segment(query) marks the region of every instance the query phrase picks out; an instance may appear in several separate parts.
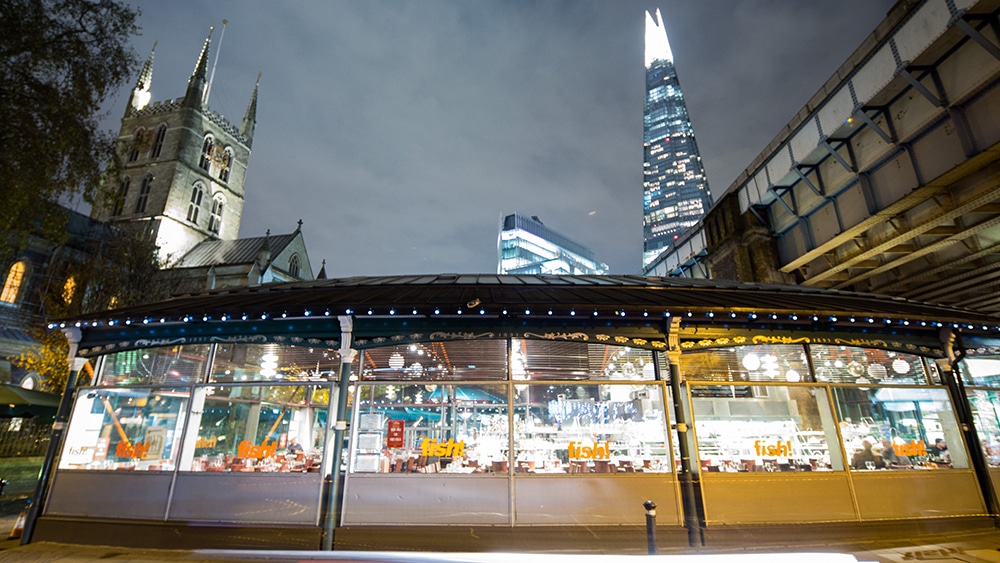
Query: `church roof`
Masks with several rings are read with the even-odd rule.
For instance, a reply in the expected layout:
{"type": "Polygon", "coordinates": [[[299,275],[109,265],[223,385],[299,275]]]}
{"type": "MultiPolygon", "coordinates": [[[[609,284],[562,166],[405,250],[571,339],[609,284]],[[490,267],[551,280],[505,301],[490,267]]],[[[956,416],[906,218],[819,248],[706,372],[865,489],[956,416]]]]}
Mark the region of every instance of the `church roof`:
{"type": "Polygon", "coordinates": [[[201,242],[189,251],[175,266],[179,268],[249,264],[257,259],[260,251],[266,244],[272,256],[279,255],[294,239],[299,233],[294,232],[288,234],[246,238],[242,238],[234,240],[209,240],[201,242]]]}

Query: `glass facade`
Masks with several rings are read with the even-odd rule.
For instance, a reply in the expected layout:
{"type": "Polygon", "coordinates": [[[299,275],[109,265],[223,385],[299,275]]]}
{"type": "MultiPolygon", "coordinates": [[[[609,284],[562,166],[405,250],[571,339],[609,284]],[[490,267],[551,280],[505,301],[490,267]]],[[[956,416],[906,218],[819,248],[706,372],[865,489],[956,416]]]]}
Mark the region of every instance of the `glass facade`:
{"type": "MultiPolygon", "coordinates": [[[[677,433],[670,423],[675,411],[666,375],[664,353],[618,344],[590,342],[583,334],[567,339],[511,338],[401,343],[359,350],[350,373],[350,428],[347,467],[350,473],[436,473],[482,475],[669,473],[679,464],[677,433]]],[[[686,390],[682,403],[694,427],[689,444],[697,453],[695,470],[705,472],[851,471],[969,468],[969,459],[947,389],[939,384],[935,363],[913,354],[839,344],[746,344],[683,352],[679,368],[686,390]]],[[[167,346],[107,354],[99,363],[98,385],[78,394],[60,469],[208,472],[316,472],[324,462],[331,401],[341,366],[337,349],[273,343],[221,343],[167,346]]],[[[984,446],[992,464],[1000,467],[1000,397],[995,390],[999,361],[980,357],[961,366],[984,446]]]]}
{"type": "Polygon", "coordinates": [[[667,39],[659,9],[655,20],[647,11],[646,18],[646,95],[644,119],[643,240],[643,267],[648,266],[678,236],[698,222],[712,204],[712,198],[667,39]]]}
{"type": "Polygon", "coordinates": [[[538,218],[512,214],[503,218],[498,241],[498,274],[588,275],[599,275],[609,273],[608,265],[599,261],[591,250],[546,227],[538,218]]]}

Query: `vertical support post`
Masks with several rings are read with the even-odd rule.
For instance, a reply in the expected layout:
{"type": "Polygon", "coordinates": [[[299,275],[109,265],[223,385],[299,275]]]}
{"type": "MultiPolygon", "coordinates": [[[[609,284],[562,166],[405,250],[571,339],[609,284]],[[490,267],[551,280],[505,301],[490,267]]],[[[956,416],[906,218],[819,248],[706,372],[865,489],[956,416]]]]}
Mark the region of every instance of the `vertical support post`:
{"type": "Polygon", "coordinates": [[[25,523],[21,538],[21,546],[30,543],[32,538],[37,518],[41,515],[46,501],[50,482],[62,441],[72,405],[72,401],[78,377],[80,372],[87,360],[76,356],[82,334],[79,328],[67,328],[63,330],[69,344],[68,357],[70,368],[65,387],[58,407],[50,438],[50,442],[39,475],[39,479],[25,523]]]}
{"type": "Polygon", "coordinates": [[[1000,508],[993,488],[987,459],[977,432],[965,387],[959,372],[959,362],[965,357],[966,353],[961,341],[960,335],[951,328],[945,327],[940,332],[940,339],[950,364],[950,370],[942,372],[941,377],[953,398],[956,416],[969,450],[972,464],[988,512],[996,521],[1000,521],[1000,508]]]}
{"type": "Polygon", "coordinates": [[[647,542],[648,555],[657,555],[657,548],[655,535],[656,517],[656,504],[652,500],[648,500],[643,503],[645,510],[647,542]]]}
{"type": "MultiPolygon", "coordinates": [[[[346,428],[347,404],[350,382],[350,367],[357,352],[352,348],[353,340],[353,318],[349,316],[339,316],[341,327],[341,342],[340,353],[341,357],[336,414],[336,420],[333,425],[333,455],[329,470],[329,476],[330,484],[328,492],[326,517],[322,542],[322,550],[329,551],[333,550],[334,529],[340,515],[340,506],[338,502],[339,491],[341,484],[340,468],[342,464],[344,435],[346,428]]],[[[328,421],[333,420],[332,411],[328,416],[328,421]]]]}
{"type": "Polygon", "coordinates": [[[667,357],[669,364],[670,384],[672,392],[680,455],[681,467],[678,477],[680,484],[684,517],[684,525],[688,533],[689,546],[696,547],[703,545],[701,513],[699,505],[700,499],[696,485],[696,476],[692,471],[688,438],[689,422],[685,411],[682,406],[682,395],[680,365],[681,351],[679,341],[680,319],[675,317],[669,320],[665,330],[668,343],[667,357]]]}

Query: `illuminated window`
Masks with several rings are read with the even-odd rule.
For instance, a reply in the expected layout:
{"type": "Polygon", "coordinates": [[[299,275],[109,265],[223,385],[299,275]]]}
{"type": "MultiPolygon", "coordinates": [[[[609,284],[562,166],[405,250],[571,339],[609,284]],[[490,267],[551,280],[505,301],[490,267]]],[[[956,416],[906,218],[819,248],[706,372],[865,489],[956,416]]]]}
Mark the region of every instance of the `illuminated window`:
{"type": "Polygon", "coordinates": [[[124,177],[119,184],[117,193],[113,201],[110,216],[120,216],[123,211],[125,202],[130,185],[130,178],[124,177]]]}
{"type": "Polygon", "coordinates": [[[141,182],[140,191],[137,198],[135,209],[135,213],[145,213],[149,194],[151,188],[151,184],[154,178],[148,174],[143,177],[141,182]]]}
{"type": "Polygon", "coordinates": [[[151,158],[157,158],[160,156],[164,142],[167,129],[166,124],[162,124],[157,127],[151,153],[151,158]]]}
{"type": "Polygon", "coordinates": [[[75,294],[76,289],[76,285],[75,277],[71,276],[67,278],[64,284],[62,296],[63,301],[68,304],[72,302],[75,294]]]}
{"type": "Polygon", "coordinates": [[[218,234],[221,228],[222,216],[224,204],[223,198],[221,194],[216,194],[213,198],[211,213],[209,221],[209,231],[218,234]]]}
{"type": "Polygon", "coordinates": [[[211,155],[214,139],[211,135],[207,135],[204,139],[199,165],[200,168],[206,171],[210,171],[211,161],[211,155]]]}
{"type": "Polygon", "coordinates": [[[13,264],[8,272],[3,288],[2,292],[0,292],[0,301],[13,304],[17,302],[19,294],[27,269],[27,262],[22,260],[13,264]]]}
{"type": "Polygon", "coordinates": [[[204,187],[200,184],[197,184],[193,187],[186,219],[193,223],[197,223],[204,191],[204,187]]]}
{"type": "Polygon", "coordinates": [[[112,296],[109,301],[108,309],[113,309],[117,307],[118,303],[118,297],[116,296],[112,296]]]}

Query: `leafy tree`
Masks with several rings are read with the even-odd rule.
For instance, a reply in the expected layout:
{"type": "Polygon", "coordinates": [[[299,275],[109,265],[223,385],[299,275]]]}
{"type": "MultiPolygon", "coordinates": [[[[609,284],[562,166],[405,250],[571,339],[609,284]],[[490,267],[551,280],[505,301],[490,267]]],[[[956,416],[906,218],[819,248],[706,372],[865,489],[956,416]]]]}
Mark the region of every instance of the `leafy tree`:
{"type": "Polygon", "coordinates": [[[0,172],[5,200],[0,208],[0,232],[5,240],[0,243],[0,265],[8,262],[10,257],[26,245],[29,236],[41,229],[47,239],[57,243],[63,238],[64,215],[46,213],[47,203],[79,197],[92,204],[98,192],[105,163],[116,163],[114,134],[99,129],[101,105],[134,73],[138,60],[128,41],[139,31],[136,22],[139,11],[114,0],[0,0],[0,108],[4,108],[0,128],[0,172]]]}
{"type": "Polygon", "coordinates": [[[34,327],[27,330],[27,334],[37,342],[38,346],[30,348],[16,357],[12,359],[13,363],[31,372],[37,373],[40,377],[38,389],[42,391],[61,394],[65,388],[70,369],[68,357],[69,345],[63,333],[58,330],[50,330],[40,327],[34,327]]]}
{"type": "Polygon", "coordinates": [[[47,318],[73,317],[105,310],[132,306],[166,299],[171,293],[171,282],[164,274],[165,259],[161,257],[153,236],[143,230],[143,224],[126,224],[108,228],[96,235],[87,254],[74,260],[67,260],[61,267],[61,273],[56,277],[66,281],[61,284],[52,284],[40,298],[47,318]]]}
{"type": "MultiPolygon", "coordinates": [[[[75,259],[69,259],[55,267],[58,271],[51,277],[62,282],[48,284],[39,298],[46,319],[80,316],[84,314],[160,300],[169,297],[172,281],[161,273],[164,262],[152,236],[141,230],[142,226],[126,226],[101,229],[93,235],[89,251],[75,259]]],[[[42,390],[62,392],[69,372],[68,355],[68,343],[60,329],[50,330],[43,326],[35,326],[26,331],[40,346],[29,349],[12,360],[14,364],[40,375],[42,390]]]]}

